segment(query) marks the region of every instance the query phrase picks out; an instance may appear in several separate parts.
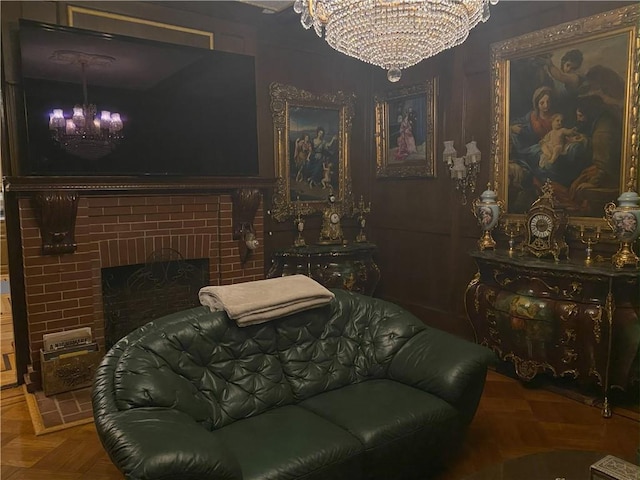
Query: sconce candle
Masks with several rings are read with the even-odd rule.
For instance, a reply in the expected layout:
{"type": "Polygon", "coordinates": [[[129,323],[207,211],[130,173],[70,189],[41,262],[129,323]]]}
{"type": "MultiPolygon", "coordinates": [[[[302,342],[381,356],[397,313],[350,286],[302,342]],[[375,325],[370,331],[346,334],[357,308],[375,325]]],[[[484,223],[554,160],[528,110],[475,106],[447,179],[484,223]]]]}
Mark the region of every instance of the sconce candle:
{"type": "Polygon", "coordinates": [[[453,146],[454,142],[452,141],[444,141],[445,148],[443,152],[443,160],[450,168],[453,166],[454,160],[457,156],[457,152],[453,146]]]}
{"type": "Polygon", "coordinates": [[[481,151],[477,148],[476,141],[470,141],[466,146],[467,150],[466,157],[467,162],[471,164],[476,164],[480,162],[481,156],[481,151]]]}

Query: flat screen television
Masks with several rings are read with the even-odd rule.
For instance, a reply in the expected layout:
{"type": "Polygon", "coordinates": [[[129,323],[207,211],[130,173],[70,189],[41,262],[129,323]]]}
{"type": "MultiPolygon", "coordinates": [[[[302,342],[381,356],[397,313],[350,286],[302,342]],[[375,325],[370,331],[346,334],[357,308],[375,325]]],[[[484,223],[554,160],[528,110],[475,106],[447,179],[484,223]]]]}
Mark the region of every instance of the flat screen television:
{"type": "Polygon", "coordinates": [[[77,175],[250,176],[258,175],[258,157],[255,70],[254,58],[249,56],[33,22],[21,21],[19,30],[22,82],[27,122],[27,154],[20,161],[20,175],[77,175]],[[93,118],[90,105],[96,105],[95,122],[93,118]]]}

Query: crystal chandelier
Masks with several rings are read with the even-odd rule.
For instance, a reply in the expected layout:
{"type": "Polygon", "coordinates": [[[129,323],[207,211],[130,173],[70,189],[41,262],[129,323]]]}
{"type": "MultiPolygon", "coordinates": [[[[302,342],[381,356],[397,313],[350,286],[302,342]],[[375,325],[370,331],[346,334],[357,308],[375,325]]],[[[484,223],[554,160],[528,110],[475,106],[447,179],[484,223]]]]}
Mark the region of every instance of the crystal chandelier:
{"type": "Polygon", "coordinates": [[[56,143],[68,153],[90,160],[98,159],[106,155],[115,149],[122,138],[123,122],[119,113],[102,110],[98,116],[97,106],[88,102],[86,72],[87,68],[96,67],[104,67],[109,65],[116,59],[104,55],[90,54],[74,51],[60,50],[54,52],[50,58],[53,62],[71,65],[80,65],[81,71],[83,94],[83,103],[75,105],[70,116],[65,117],[62,108],[55,108],[49,115],[49,128],[56,143]]]}
{"type": "Polygon", "coordinates": [[[333,48],[345,54],[388,70],[388,80],[394,82],[400,79],[401,71],[444,50],[460,44],[467,38],[469,31],[481,21],[486,21],[490,16],[489,3],[496,4],[499,0],[295,0],[294,11],[301,14],[301,23],[307,29],[313,27],[318,36],[322,36],[323,28],[326,42],[333,48]]]}

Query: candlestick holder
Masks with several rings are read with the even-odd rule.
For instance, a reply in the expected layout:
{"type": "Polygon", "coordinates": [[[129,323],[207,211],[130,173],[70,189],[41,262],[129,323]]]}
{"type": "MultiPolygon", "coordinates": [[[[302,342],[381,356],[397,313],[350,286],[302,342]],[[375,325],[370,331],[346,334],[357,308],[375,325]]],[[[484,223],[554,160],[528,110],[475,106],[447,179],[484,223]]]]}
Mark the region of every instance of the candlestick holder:
{"type": "Polygon", "coordinates": [[[363,243],[367,241],[364,231],[366,224],[366,215],[371,212],[371,201],[366,207],[362,196],[361,195],[358,206],[354,209],[354,213],[358,215],[358,223],[360,227],[360,232],[356,235],[355,242],[358,243],[363,243]]]}
{"type": "Polygon", "coordinates": [[[597,244],[600,240],[601,234],[601,230],[600,226],[594,227],[588,227],[584,225],[580,225],[579,236],[580,240],[586,247],[586,253],[585,264],[589,265],[592,263],[593,245],[597,244]]]}
{"type": "Polygon", "coordinates": [[[507,218],[503,225],[503,230],[509,238],[508,243],[508,255],[513,256],[515,249],[515,239],[522,233],[523,225],[519,220],[514,223],[510,222],[507,218]]]}
{"type": "Polygon", "coordinates": [[[297,236],[293,242],[294,247],[302,247],[307,246],[303,236],[304,227],[305,223],[305,219],[302,217],[301,212],[297,205],[299,202],[299,197],[298,195],[296,204],[294,204],[294,225],[297,231],[297,236]]]}

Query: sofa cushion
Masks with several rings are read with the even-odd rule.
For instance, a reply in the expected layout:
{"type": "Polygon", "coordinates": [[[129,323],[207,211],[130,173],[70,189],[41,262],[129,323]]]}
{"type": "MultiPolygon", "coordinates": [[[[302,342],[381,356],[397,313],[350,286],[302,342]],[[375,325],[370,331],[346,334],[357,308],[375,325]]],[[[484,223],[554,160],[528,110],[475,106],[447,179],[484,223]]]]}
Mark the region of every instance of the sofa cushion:
{"type": "Polygon", "coordinates": [[[360,455],[363,450],[362,445],[357,439],[341,428],[305,409],[292,405],[278,408],[247,419],[237,421],[212,433],[217,438],[223,441],[228,449],[234,454],[241,466],[243,480],[275,480],[302,479],[306,480],[333,479],[360,480],[362,467],[360,455]]]}
{"type": "Polygon", "coordinates": [[[364,458],[365,478],[425,478],[441,463],[436,452],[442,452],[449,442],[453,446],[460,433],[458,414],[452,406],[435,396],[415,388],[391,380],[381,379],[359,383],[321,394],[301,402],[299,406],[306,408],[348,431],[360,440],[366,449],[364,458]],[[410,466],[410,471],[403,471],[406,465],[410,466]]]}
{"type": "Polygon", "coordinates": [[[287,317],[273,323],[277,333],[278,349],[283,368],[297,400],[301,400],[326,391],[373,378],[383,378],[394,355],[410,338],[426,327],[416,318],[401,307],[378,299],[374,299],[343,290],[333,289],[336,298],[330,305],[287,317]]]}
{"type": "Polygon", "coordinates": [[[292,391],[284,375],[278,358],[273,327],[268,324],[239,329],[223,312],[211,313],[207,308],[201,307],[169,316],[147,325],[145,334],[126,347],[115,368],[116,403],[121,410],[138,407],[156,407],[173,408],[188,414],[208,429],[219,428],[236,420],[258,414],[271,408],[293,402],[292,391]],[[182,321],[174,321],[176,316],[182,321]]]}

